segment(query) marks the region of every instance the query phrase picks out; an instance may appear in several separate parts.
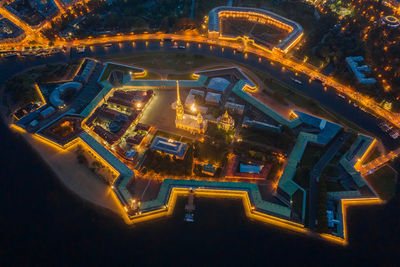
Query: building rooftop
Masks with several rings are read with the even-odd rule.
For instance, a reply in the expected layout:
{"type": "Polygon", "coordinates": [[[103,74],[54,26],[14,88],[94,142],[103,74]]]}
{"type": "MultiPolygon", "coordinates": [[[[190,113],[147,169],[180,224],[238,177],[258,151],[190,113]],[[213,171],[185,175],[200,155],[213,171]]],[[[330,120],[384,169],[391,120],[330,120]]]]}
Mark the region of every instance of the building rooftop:
{"type": "Polygon", "coordinates": [[[155,150],[159,151],[182,158],[185,154],[187,148],[187,144],[185,143],[170,139],[159,136],[156,136],[150,147],[155,150]]]}
{"type": "MultiPolygon", "coordinates": [[[[200,130],[201,129],[206,129],[207,122],[204,120],[200,123],[199,124],[197,116],[188,114],[184,114],[182,119],[176,119],[175,121],[176,125],[180,125],[185,126],[185,128],[200,130]]],[[[200,109],[199,112],[201,112],[200,109]]]]}
{"type": "Polygon", "coordinates": [[[369,148],[373,143],[374,139],[370,137],[365,135],[359,134],[357,138],[350,148],[341,158],[339,162],[346,171],[352,178],[354,182],[357,186],[359,188],[367,185],[372,192],[374,192],[372,188],[370,188],[368,184],[361,175],[354,167],[356,163],[360,160],[369,148]]]}
{"type": "Polygon", "coordinates": [[[239,172],[242,173],[248,173],[257,174],[261,172],[262,166],[258,165],[252,165],[241,163],[240,162],[239,172]]]}
{"type": "Polygon", "coordinates": [[[230,83],[227,79],[220,77],[213,77],[215,78],[211,78],[207,86],[208,89],[210,89],[221,92],[222,93],[225,91],[230,84],[230,83]]]}
{"type": "Polygon", "coordinates": [[[194,104],[195,104],[195,96],[198,95],[204,97],[204,91],[200,90],[192,89],[189,92],[189,93],[185,100],[185,106],[188,108],[194,104]]]}
{"type": "Polygon", "coordinates": [[[49,97],[50,102],[54,107],[59,108],[63,106],[64,104],[64,100],[61,99],[61,95],[68,89],[72,88],[76,90],[77,91],[81,89],[82,88],[82,84],[78,82],[67,82],[63,84],[54,89],[51,93],[49,97]]]}
{"type": "Polygon", "coordinates": [[[210,174],[214,174],[216,170],[216,168],[212,165],[214,164],[204,164],[202,167],[202,171],[210,174]]]}
{"type": "Polygon", "coordinates": [[[314,127],[320,130],[320,131],[317,135],[317,143],[322,144],[324,145],[329,143],[329,141],[343,128],[340,125],[313,115],[308,114],[304,112],[298,111],[296,110],[295,112],[298,117],[303,123],[314,127]]]}
{"type": "Polygon", "coordinates": [[[221,100],[221,94],[216,93],[208,92],[205,99],[206,103],[213,103],[218,104],[221,100]]]}
{"type": "Polygon", "coordinates": [[[357,81],[361,84],[375,84],[377,79],[373,78],[368,78],[367,79],[366,74],[370,72],[369,66],[365,65],[360,66],[359,63],[364,61],[364,58],[360,56],[356,57],[346,57],[346,61],[349,67],[353,73],[356,77],[357,81]]]}
{"type": "MultiPolygon", "coordinates": [[[[136,79],[132,80],[129,76],[124,76],[124,85],[127,86],[137,87],[156,88],[162,88],[167,87],[176,88],[176,80],[140,80],[136,79]]],[[[204,87],[207,77],[205,76],[200,75],[200,77],[196,80],[179,80],[180,87],[191,88],[199,88],[204,87]]]]}

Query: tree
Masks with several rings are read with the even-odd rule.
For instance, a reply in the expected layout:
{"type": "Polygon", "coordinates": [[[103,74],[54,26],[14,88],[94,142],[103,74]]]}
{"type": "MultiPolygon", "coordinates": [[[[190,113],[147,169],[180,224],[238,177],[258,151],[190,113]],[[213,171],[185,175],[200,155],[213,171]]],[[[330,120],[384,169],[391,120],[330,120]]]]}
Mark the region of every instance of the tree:
{"type": "Polygon", "coordinates": [[[80,165],[81,164],[86,165],[88,164],[88,160],[86,158],[83,154],[84,153],[80,153],[78,154],[77,155],[77,159],[80,165]]]}

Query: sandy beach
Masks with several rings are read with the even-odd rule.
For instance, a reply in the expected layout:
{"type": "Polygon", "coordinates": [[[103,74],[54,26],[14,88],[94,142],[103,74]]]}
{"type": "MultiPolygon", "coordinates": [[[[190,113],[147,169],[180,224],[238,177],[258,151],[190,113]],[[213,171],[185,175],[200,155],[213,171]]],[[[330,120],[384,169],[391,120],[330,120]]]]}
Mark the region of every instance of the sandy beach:
{"type": "Polygon", "coordinates": [[[61,182],[70,190],[80,197],[96,205],[113,211],[119,214],[121,210],[112,194],[111,188],[92,172],[91,172],[87,166],[78,163],[75,152],[73,152],[73,147],[66,150],[62,150],[42,142],[35,137],[28,133],[22,133],[22,135],[27,142],[37,151],[40,156],[53,171],[61,182]]]}

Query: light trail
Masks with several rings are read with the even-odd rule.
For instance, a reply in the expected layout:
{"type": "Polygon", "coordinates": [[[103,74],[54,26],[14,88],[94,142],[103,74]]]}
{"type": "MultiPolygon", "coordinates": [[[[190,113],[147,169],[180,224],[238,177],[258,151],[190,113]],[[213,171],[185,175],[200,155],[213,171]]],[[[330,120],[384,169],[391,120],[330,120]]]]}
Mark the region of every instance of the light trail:
{"type": "MultiPolygon", "coordinates": [[[[9,20],[24,31],[26,35],[26,37],[20,44],[24,43],[30,40],[44,41],[42,40],[44,39],[40,37],[39,34],[20,18],[13,14],[9,11],[3,6],[1,6],[0,9],[0,15],[1,15],[9,20]]],[[[10,47],[14,47],[17,45],[15,44],[10,44],[10,47]]]]}

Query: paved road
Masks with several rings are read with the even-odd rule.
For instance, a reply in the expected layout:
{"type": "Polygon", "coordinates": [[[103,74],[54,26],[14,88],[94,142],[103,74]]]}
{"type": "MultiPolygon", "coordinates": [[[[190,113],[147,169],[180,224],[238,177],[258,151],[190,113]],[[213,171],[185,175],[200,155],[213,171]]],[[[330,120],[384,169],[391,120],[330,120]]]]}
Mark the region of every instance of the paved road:
{"type": "Polygon", "coordinates": [[[317,217],[318,202],[319,184],[319,178],[325,168],[333,158],[340,149],[345,141],[349,135],[348,133],[340,133],[336,138],[330,145],[326,152],[323,155],[314,167],[310,173],[309,188],[308,192],[309,204],[309,219],[308,221],[310,229],[314,229],[316,225],[315,224],[317,217]]]}
{"type": "MultiPolygon", "coordinates": [[[[179,49],[173,48],[173,43],[165,42],[162,47],[158,41],[149,41],[147,46],[145,42],[137,41],[133,47],[131,42],[120,45],[115,44],[111,47],[107,48],[100,46],[88,49],[83,53],[78,54],[74,48],[70,53],[43,58],[32,57],[28,58],[17,57],[13,58],[0,58],[0,81],[5,81],[10,77],[24,69],[31,67],[50,63],[63,62],[84,57],[100,57],[108,55],[115,55],[123,53],[141,53],[151,51],[164,51],[187,52],[225,58],[249,65],[262,71],[267,72],[277,79],[294,87],[301,92],[327,107],[380,138],[383,143],[388,150],[393,150],[400,146],[400,140],[392,140],[386,133],[382,132],[378,126],[380,120],[373,116],[348,103],[348,100],[340,98],[331,87],[325,92],[321,83],[316,81],[309,83],[307,77],[297,77],[303,84],[294,83],[291,79],[294,75],[290,70],[283,70],[278,64],[272,64],[268,61],[264,60],[259,61],[259,57],[249,54],[247,58],[241,53],[236,53],[231,49],[226,48],[223,50],[219,47],[211,49],[206,44],[199,47],[196,45],[191,45],[185,49],[179,49]]],[[[180,44],[177,45],[185,45],[184,43],[180,44]]],[[[133,66],[136,63],[132,62],[133,66]]]]}

